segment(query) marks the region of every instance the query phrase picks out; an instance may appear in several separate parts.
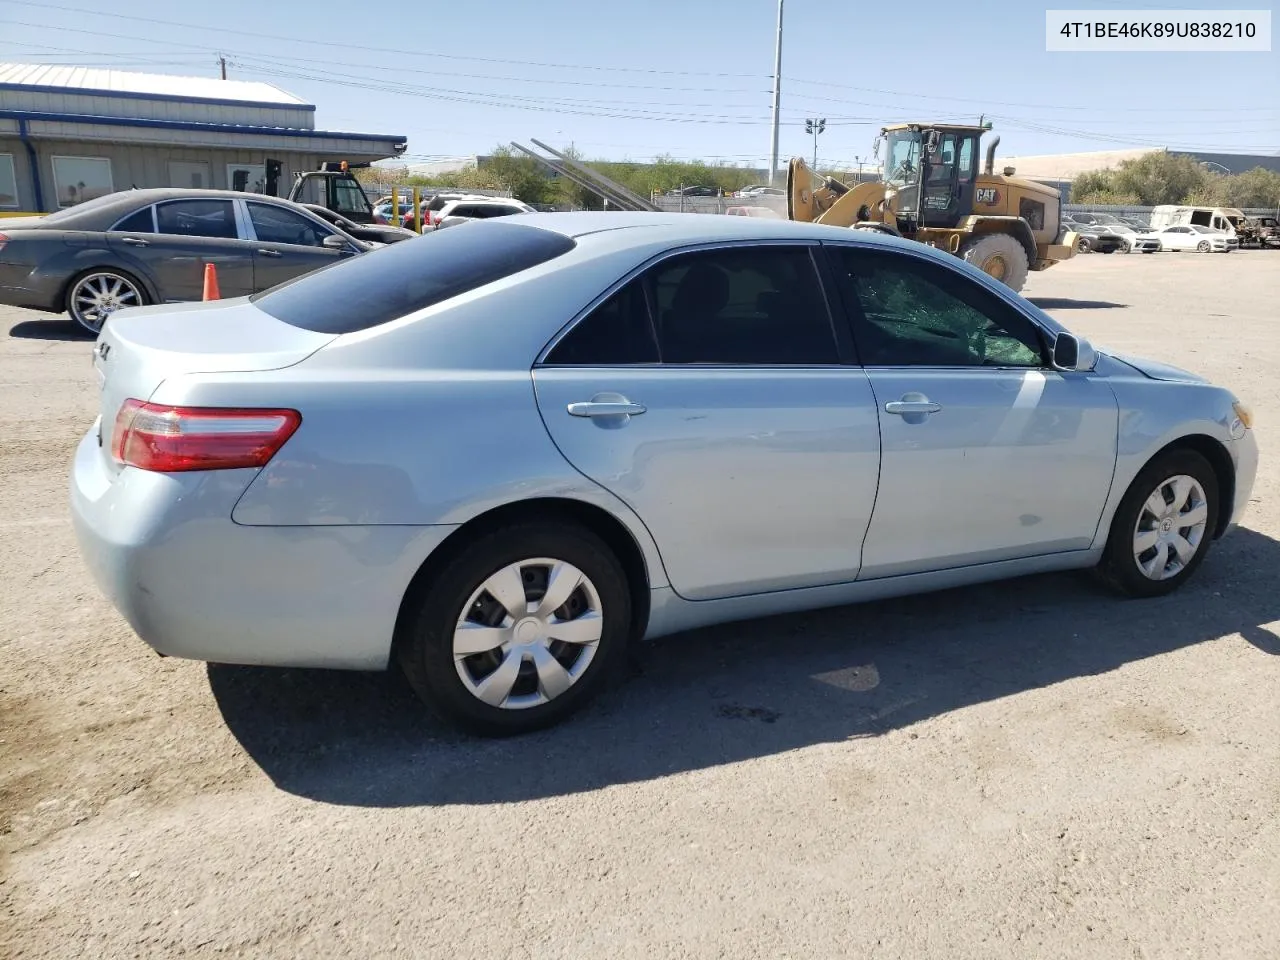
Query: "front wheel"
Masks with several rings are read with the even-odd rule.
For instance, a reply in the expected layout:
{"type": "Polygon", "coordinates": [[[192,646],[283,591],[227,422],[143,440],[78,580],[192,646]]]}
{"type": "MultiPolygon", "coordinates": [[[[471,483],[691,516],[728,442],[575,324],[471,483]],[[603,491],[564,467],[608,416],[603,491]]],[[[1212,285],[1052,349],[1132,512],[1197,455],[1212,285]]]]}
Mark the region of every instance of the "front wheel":
{"type": "Polygon", "coordinates": [[[1199,253],[1208,253],[1211,249],[1211,244],[1207,241],[1200,241],[1196,248],[1199,253]]]}
{"type": "Polygon", "coordinates": [[[146,305],[148,301],[143,286],[129,274],[114,269],[100,268],[81,274],[68,287],[64,306],[73,320],[87,331],[95,335],[99,334],[108,317],[117,310],[129,307],[146,305]]]}
{"type": "Polygon", "coordinates": [[[438,574],[407,599],[396,649],[400,663],[413,689],[442,719],[471,732],[494,736],[517,734],[547,726],[566,718],[602,690],[621,661],[632,626],[631,594],[624,568],[606,544],[586,528],[558,523],[528,522],[485,534],[463,547],[438,574]]]}
{"type": "Polygon", "coordinates": [[[1006,233],[990,233],[970,240],[959,251],[961,257],[1016,292],[1022,289],[1028,276],[1029,264],[1027,252],[1016,238],[1006,233]]]}
{"type": "Polygon", "coordinates": [[[1132,597],[1154,597],[1172,592],[1188,579],[1203,560],[1217,528],[1221,497],[1216,474],[1207,460],[1194,450],[1174,449],[1158,456],[1137,475],[1116,511],[1104,555],[1097,570],[1104,580],[1122,593],[1132,597]]]}

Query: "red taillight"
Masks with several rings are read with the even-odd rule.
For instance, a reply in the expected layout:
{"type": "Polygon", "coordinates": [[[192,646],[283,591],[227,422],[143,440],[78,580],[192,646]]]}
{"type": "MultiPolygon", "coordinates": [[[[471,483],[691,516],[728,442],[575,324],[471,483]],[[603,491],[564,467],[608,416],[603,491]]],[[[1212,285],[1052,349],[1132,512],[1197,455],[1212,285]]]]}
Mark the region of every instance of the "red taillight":
{"type": "Polygon", "coordinates": [[[192,408],[148,403],[128,398],[121,407],[116,417],[112,441],[112,453],[116,462],[148,471],[176,472],[253,467],[262,467],[273,457],[300,425],[301,417],[297,411],[286,409],[192,408]]]}

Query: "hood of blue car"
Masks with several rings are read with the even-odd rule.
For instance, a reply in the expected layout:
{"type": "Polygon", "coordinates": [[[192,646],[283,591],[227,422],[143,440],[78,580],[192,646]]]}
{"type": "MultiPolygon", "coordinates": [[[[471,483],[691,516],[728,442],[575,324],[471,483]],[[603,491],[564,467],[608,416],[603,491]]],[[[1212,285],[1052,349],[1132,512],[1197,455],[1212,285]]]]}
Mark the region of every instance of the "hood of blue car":
{"type": "Polygon", "coordinates": [[[1135,369],[1151,379],[1163,381],[1198,383],[1207,383],[1206,378],[1171,365],[1150,359],[1107,352],[1110,356],[1135,369]]]}

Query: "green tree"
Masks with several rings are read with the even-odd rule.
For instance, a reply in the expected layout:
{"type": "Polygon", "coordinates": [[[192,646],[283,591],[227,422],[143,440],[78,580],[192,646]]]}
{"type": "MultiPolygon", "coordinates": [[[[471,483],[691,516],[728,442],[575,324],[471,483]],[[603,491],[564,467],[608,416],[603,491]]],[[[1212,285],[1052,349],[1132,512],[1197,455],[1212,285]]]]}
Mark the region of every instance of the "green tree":
{"type": "Polygon", "coordinates": [[[1137,206],[1143,205],[1141,200],[1136,194],[1122,193],[1108,189],[1095,189],[1080,195],[1073,183],[1070,202],[1075,203],[1100,206],[1104,205],[1137,206]]]}
{"type": "Polygon", "coordinates": [[[1211,176],[1193,156],[1154,151],[1135,159],[1122,161],[1114,174],[1112,185],[1116,192],[1136,195],[1144,205],[1153,205],[1179,203],[1194,192],[1206,189],[1211,176]]]}
{"type": "Polygon", "coordinates": [[[1242,208],[1254,207],[1269,208],[1280,208],[1280,172],[1258,167],[1238,175],[1224,178],[1222,194],[1225,205],[1242,208]]]}
{"type": "Polygon", "coordinates": [[[1104,202],[1093,198],[1101,195],[1108,195],[1114,193],[1114,171],[1108,170],[1097,170],[1083,173],[1074,179],[1071,186],[1071,203],[1097,203],[1104,202]]]}

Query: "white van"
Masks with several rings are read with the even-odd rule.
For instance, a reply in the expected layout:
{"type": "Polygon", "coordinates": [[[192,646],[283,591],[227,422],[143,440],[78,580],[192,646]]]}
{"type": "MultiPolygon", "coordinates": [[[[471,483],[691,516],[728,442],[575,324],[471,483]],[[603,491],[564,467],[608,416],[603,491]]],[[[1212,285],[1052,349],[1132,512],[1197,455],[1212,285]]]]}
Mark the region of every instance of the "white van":
{"type": "Polygon", "coordinates": [[[1222,230],[1230,236],[1236,236],[1236,226],[1246,218],[1241,210],[1234,208],[1203,207],[1174,205],[1160,205],[1153,208],[1150,221],[1150,230],[1157,231],[1169,226],[1182,225],[1199,225],[1222,230]]]}

